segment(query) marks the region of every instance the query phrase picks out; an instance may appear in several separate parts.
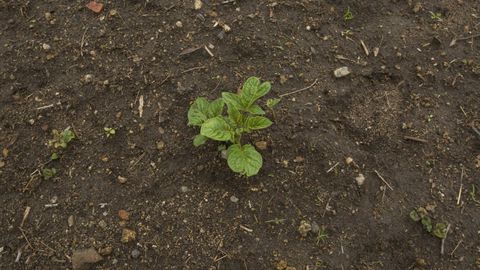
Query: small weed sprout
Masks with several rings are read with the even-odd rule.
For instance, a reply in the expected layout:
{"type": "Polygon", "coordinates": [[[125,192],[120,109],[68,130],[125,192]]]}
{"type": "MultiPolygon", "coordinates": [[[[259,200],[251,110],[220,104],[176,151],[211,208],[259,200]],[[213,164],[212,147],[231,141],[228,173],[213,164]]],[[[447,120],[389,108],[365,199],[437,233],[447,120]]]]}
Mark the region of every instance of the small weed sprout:
{"type": "Polygon", "coordinates": [[[56,149],[60,148],[64,149],[67,148],[69,142],[75,138],[75,134],[74,133],[70,128],[71,127],[68,127],[62,131],[61,132],[55,129],[52,131],[53,137],[54,138],[48,141],[48,145],[49,147],[53,147],[56,149]]]}
{"type": "Polygon", "coordinates": [[[105,136],[108,138],[109,138],[113,137],[116,133],[116,130],[114,128],[104,127],[105,136]]]}
{"type": "Polygon", "coordinates": [[[354,18],[353,14],[350,9],[350,7],[347,7],[347,8],[344,13],[343,18],[346,21],[352,20],[354,18]]]}
{"type": "MultiPolygon", "coordinates": [[[[255,77],[249,77],[244,84],[240,93],[223,92],[222,97],[210,102],[206,99],[202,97],[197,98],[188,111],[188,125],[200,127],[200,134],[195,137],[193,143],[196,147],[203,144],[209,139],[230,143],[227,149],[227,162],[232,171],[248,177],[258,173],[263,164],[263,160],[261,155],[252,144],[242,144],[241,140],[243,135],[254,131],[267,128],[272,125],[272,121],[262,115],[266,113],[257,103],[258,99],[266,95],[271,90],[271,84],[268,82],[261,83],[259,79],[255,77]],[[224,112],[225,104],[227,107],[227,112],[225,116],[224,112]]],[[[275,102],[271,101],[272,109],[275,102]]]]}
{"type": "Polygon", "coordinates": [[[441,13],[437,13],[430,11],[431,17],[432,20],[439,21],[439,22],[442,21],[442,15],[441,13]]]}
{"type": "Polygon", "coordinates": [[[426,209],[422,207],[418,207],[417,209],[411,211],[409,215],[412,220],[416,222],[420,221],[426,231],[437,237],[441,239],[445,239],[447,232],[447,227],[446,223],[444,223],[440,222],[433,225],[432,219],[430,217],[426,209]]]}
{"type": "Polygon", "coordinates": [[[325,242],[328,237],[328,233],[326,232],[326,228],[325,226],[321,226],[318,232],[316,239],[316,243],[318,246],[320,242],[325,242]]]}
{"type": "Polygon", "coordinates": [[[56,175],[57,172],[55,168],[43,168],[41,171],[42,176],[44,180],[48,180],[52,178],[56,175]]]}

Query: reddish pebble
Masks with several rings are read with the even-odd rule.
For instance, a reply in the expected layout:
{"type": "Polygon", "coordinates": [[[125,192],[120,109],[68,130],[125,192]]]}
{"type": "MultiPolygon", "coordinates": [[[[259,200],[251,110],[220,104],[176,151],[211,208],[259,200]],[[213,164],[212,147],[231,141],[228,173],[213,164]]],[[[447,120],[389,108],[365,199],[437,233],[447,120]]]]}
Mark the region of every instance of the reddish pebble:
{"type": "Polygon", "coordinates": [[[104,5],[101,3],[97,3],[96,1],[93,1],[89,2],[86,6],[87,8],[96,13],[98,13],[102,12],[104,5]]]}
{"type": "Polygon", "coordinates": [[[130,215],[126,210],[119,210],[118,214],[120,218],[120,219],[124,220],[128,220],[130,215]]]}

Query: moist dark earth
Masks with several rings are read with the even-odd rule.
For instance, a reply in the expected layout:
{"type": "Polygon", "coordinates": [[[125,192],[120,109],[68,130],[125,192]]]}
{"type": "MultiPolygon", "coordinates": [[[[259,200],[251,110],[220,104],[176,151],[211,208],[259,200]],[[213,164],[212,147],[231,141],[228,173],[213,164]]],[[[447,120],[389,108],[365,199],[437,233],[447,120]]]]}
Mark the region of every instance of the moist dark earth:
{"type": "Polygon", "coordinates": [[[0,242],[0,269],[72,269],[72,255],[88,248],[102,255],[102,261],[81,266],[85,269],[374,269],[478,269],[480,265],[480,2],[475,0],[283,1],[204,1],[195,9],[194,0],[106,1],[98,14],[85,6],[90,1],[0,1],[0,242]],[[236,91],[249,76],[257,76],[273,85],[268,98],[283,97],[274,114],[267,113],[274,121],[272,128],[251,134],[245,141],[268,143],[261,151],[265,163],[259,174],[248,179],[232,173],[213,142],[197,148],[191,142],[198,130],[187,126],[187,110],[194,99],[200,96],[215,99],[224,91],[236,91]],[[436,238],[408,216],[417,207],[425,207],[433,221],[450,225],[445,239],[436,238]],[[70,127],[77,137],[60,150],[47,146],[53,131],[70,127]],[[333,70],[347,66],[351,74],[337,79],[333,70]],[[57,172],[51,179],[42,178],[41,171],[54,168],[57,172]],[[114,128],[116,134],[107,138],[104,128],[114,128]],[[51,153],[58,152],[59,159],[50,161],[51,153]],[[348,9],[354,18],[344,18],[348,9]]]}

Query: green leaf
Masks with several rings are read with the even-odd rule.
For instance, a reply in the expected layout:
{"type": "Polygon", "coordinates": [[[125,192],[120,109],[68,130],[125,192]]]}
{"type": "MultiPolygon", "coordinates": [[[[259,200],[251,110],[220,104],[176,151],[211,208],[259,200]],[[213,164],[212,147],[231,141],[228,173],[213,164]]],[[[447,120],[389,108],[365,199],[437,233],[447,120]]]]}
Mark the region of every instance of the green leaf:
{"type": "Polygon", "coordinates": [[[436,226],[435,227],[432,233],[435,236],[441,239],[442,239],[446,238],[447,232],[447,225],[444,223],[438,223],[434,225],[436,226]]]}
{"type": "Polygon", "coordinates": [[[425,230],[429,232],[432,232],[432,222],[430,218],[431,217],[425,216],[421,218],[421,222],[425,230]]]}
{"type": "Polygon", "coordinates": [[[271,122],[268,118],[261,116],[255,116],[251,117],[248,117],[246,121],[246,128],[253,130],[263,129],[268,127],[272,125],[272,120],[271,122]]]}
{"type": "Polygon", "coordinates": [[[418,214],[416,210],[412,210],[409,215],[412,220],[416,222],[420,221],[421,219],[421,218],[418,214]]]}
{"type": "Polygon", "coordinates": [[[208,138],[200,134],[198,135],[196,135],[193,141],[194,146],[197,147],[204,144],[208,139],[208,138]]]}
{"type": "Polygon", "coordinates": [[[45,179],[43,180],[47,180],[55,176],[57,172],[55,168],[50,168],[52,169],[46,168],[45,168],[41,170],[42,176],[45,179]]]}
{"type": "Polygon", "coordinates": [[[222,114],[225,103],[223,99],[222,98],[218,98],[210,103],[209,105],[209,109],[208,118],[219,116],[222,114]]]}
{"type": "Polygon", "coordinates": [[[243,117],[239,110],[233,106],[229,106],[227,110],[228,116],[229,118],[232,122],[235,127],[242,126],[243,124],[243,117]]]}
{"type": "Polygon", "coordinates": [[[264,115],[265,113],[265,112],[259,105],[255,104],[252,105],[246,109],[246,110],[252,114],[259,115],[264,115]]]}
{"type": "Polygon", "coordinates": [[[271,88],[271,84],[269,82],[265,82],[261,84],[259,79],[255,77],[251,77],[247,79],[242,88],[241,94],[240,96],[243,102],[243,103],[246,107],[250,107],[256,100],[265,95],[269,92],[271,88]]]}
{"type": "Polygon", "coordinates": [[[192,126],[201,126],[209,117],[208,118],[210,104],[209,103],[205,98],[199,96],[191,106],[188,112],[188,125],[192,126]]]}
{"type": "Polygon", "coordinates": [[[227,161],[229,166],[233,171],[249,177],[257,174],[262,166],[263,162],[261,154],[255,150],[255,149],[252,145],[248,144],[242,146],[238,144],[234,144],[229,147],[227,151],[227,161]]]}
{"type": "Polygon", "coordinates": [[[233,93],[227,92],[222,92],[222,97],[224,101],[227,105],[229,107],[234,107],[239,110],[244,108],[244,107],[241,100],[239,96],[233,93]]]}
{"type": "Polygon", "coordinates": [[[53,160],[57,160],[59,158],[58,154],[54,152],[53,154],[52,152],[50,159],[53,160]]]}
{"type": "Polygon", "coordinates": [[[217,117],[211,118],[206,121],[202,124],[200,134],[211,139],[219,141],[227,141],[232,140],[232,131],[230,127],[226,121],[222,118],[222,117],[218,116],[217,117]]]}
{"type": "Polygon", "coordinates": [[[266,101],[266,105],[269,109],[273,109],[281,100],[280,98],[272,98],[274,99],[269,99],[266,101]]]}

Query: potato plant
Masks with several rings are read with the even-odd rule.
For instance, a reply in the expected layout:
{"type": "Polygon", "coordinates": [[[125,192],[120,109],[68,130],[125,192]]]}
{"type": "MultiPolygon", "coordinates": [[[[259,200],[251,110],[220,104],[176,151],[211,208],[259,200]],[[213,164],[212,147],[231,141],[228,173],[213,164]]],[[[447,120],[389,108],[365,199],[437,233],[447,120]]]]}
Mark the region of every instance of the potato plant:
{"type": "MultiPolygon", "coordinates": [[[[269,92],[272,85],[268,82],[261,83],[259,79],[255,77],[250,77],[245,82],[239,93],[223,92],[221,97],[213,101],[209,101],[205,98],[201,97],[197,98],[188,111],[188,125],[192,126],[196,126],[200,128],[200,134],[196,135],[193,142],[194,146],[199,146],[205,143],[208,139],[225,142],[229,145],[227,149],[227,162],[232,171],[239,173],[248,177],[258,173],[263,164],[263,160],[261,155],[252,144],[242,144],[242,136],[253,131],[267,128],[272,125],[272,121],[264,116],[265,112],[259,104],[258,106],[258,100],[269,92]],[[224,108],[226,104],[227,109],[225,114],[224,108]]],[[[277,100],[268,102],[269,108],[277,104],[277,100]]]]}

